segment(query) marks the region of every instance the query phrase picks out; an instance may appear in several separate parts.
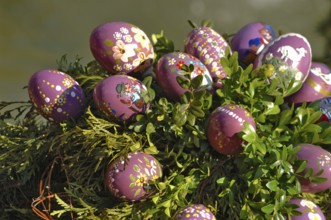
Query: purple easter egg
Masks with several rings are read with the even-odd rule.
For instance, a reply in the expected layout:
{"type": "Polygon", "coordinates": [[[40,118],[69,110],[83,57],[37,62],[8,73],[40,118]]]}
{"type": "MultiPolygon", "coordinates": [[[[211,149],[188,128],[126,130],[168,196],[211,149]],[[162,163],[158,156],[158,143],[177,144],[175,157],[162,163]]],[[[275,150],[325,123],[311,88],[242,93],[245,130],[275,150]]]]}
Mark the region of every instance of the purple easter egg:
{"type": "Polygon", "coordinates": [[[325,216],[319,207],[314,203],[308,200],[304,199],[291,199],[289,202],[289,204],[294,204],[298,206],[300,206],[295,210],[301,212],[301,215],[294,216],[293,215],[291,219],[294,220],[326,220],[325,216]]]}
{"type": "Polygon", "coordinates": [[[310,69],[309,74],[306,80],[303,84],[299,91],[290,96],[288,101],[297,104],[305,102],[310,103],[308,102],[313,102],[326,97],[331,96],[331,72],[328,66],[322,63],[313,62],[310,69]]]}
{"type": "Polygon", "coordinates": [[[280,84],[284,87],[286,91],[283,95],[286,96],[290,95],[298,91],[308,76],[312,61],[312,57],[311,48],[309,43],[305,37],[299,34],[293,33],[289,33],[280,36],[273,41],[268,44],[257,57],[254,62],[254,68],[260,67],[264,64],[271,64],[275,70],[270,74],[269,81],[271,81],[276,78],[280,81],[280,84]],[[294,84],[290,83],[294,81],[294,84]]]}
{"type": "Polygon", "coordinates": [[[253,63],[258,54],[260,54],[263,49],[272,41],[276,38],[275,30],[269,25],[262,22],[253,22],[246,25],[239,30],[234,36],[231,41],[231,46],[232,50],[238,52],[238,57],[240,64],[244,67],[248,66],[248,65],[253,63]]]}
{"type": "Polygon", "coordinates": [[[149,190],[149,186],[148,182],[160,178],[162,175],[162,171],[161,166],[157,160],[152,156],[148,154],[141,152],[134,153],[130,153],[124,157],[117,159],[109,165],[106,171],[105,178],[105,186],[115,197],[120,198],[127,200],[135,201],[140,200],[146,198],[150,194],[149,190]]]}
{"type": "Polygon", "coordinates": [[[183,208],[177,212],[173,218],[173,220],[216,220],[216,218],[209,208],[206,208],[204,205],[200,204],[193,204],[183,208]]]}
{"type": "Polygon", "coordinates": [[[28,91],[30,99],[33,104],[41,115],[50,121],[58,122],[58,123],[66,121],[70,118],[76,119],[84,113],[85,109],[85,98],[84,93],[82,89],[78,83],[70,76],[64,73],[57,70],[40,70],[32,75],[29,82],[28,87],[28,91]]]}
{"type": "Polygon", "coordinates": [[[310,144],[300,144],[300,149],[296,154],[299,160],[306,160],[307,162],[306,170],[303,171],[303,175],[306,173],[308,168],[313,168],[313,175],[317,173],[321,170],[323,170],[323,173],[319,176],[328,179],[324,182],[320,183],[314,183],[302,178],[300,181],[301,185],[302,192],[308,192],[310,193],[321,192],[331,188],[331,153],[324,149],[318,146],[310,144]]]}
{"type": "Polygon", "coordinates": [[[154,52],[152,44],[146,34],[138,27],[132,24],[124,22],[110,22],[97,26],[90,35],[90,48],[94,57],[100,64],[102,66],[112,74],[125,74],[138,72],[142,72],[152,64],[154,57],[154,52]]]}
{"type": "Polygon", "coordinates": [[[179,99],[181,95],[188,91],[188,90],[181,87],[177,81],[177,76],[183,76],[190,73],[191,80],[192,79],[199,75],[203,76],[202,86],[206,86],[211,87],[212,83],[212,79],[208,70],[204,64],[200,60],[193,56],[182,52],[173,52],[164,55],[160,58],[157,64],[156,77],[157,82],[168,97],[174,100],[179,99]],[[194,67],[194,69],[191,73],[183,70],[183,66],[189,66],[191,63],[194,67]]]}
{"type": "Polygon", "coordinates": [[[113,75],[104,79],[98,83],[94,89],[93,98],[97,108],[107,117],[110,119],[128,120],[133,116],[139,113],[144,113],[149,107],[149,103],[146,102],[149,97],[148,90],[142,82],[132,77],[125,75],[113,75]]]}
{"type": "Polygon", "coordinates": [[[321,111],[322,113],[322,115],[319,121],[323,121],[330,122],[331,120],[331,97],[326,97],[321,99],[316,102],[314,102],[312,107],[321,111]],[[317,106],[316,104],[317,102],[317,106]]]}
{"type": "Polygon", "coordinates": [[[207,135],[209,143],[215,150],[222,154],[229,155],[235,155],[241,152],[244,149],[242,148],[243,140],[236,134],[243,130],[244,126],[244,122],[247,122],[251,125],[256,129],[256,126],[254,120],[249,112],[239,105],[229,104],[224,106],[219,107],[212,112],[209,118],[207,130],[207,135]]]}
{"type": "Polygon", "coordinates": [[[228,44],[224,38],[210,27],[200,27],[191,31],[186,38],[185,43],[184,52],[192,55],[198,58],[207,68],[211,74],[212,78],[216,78],[221,79],[226,77],[226,72],[225,74],[224,69],[221,65],[220,60],[223,56],[224,58],[226,48],[230,48],[228,44]]]}

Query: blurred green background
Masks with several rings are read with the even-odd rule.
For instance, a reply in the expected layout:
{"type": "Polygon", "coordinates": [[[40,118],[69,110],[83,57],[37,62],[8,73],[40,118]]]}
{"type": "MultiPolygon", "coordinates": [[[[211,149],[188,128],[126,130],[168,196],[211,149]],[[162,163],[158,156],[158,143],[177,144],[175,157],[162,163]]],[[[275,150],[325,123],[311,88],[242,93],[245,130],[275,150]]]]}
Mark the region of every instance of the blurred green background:
{"type": "Polygon", "coordinates": [[[144,0],[136,1],[122,0],[118,1],[108,0],[46,0],[0,0],[0,101],[23,101],[28,99],[27,90],[23,89],[32,74],[41,69],[58,67],[56,62],[64,54],[68,55],[69,60],[73,60],[78,55],[83,58],[81,62],[86,63],[93,59],[89,49],[89,39],[90,33],[97,25],[111,21],[125,21],[135,24],[149,35],[164,30],[167,37],[175,42],[176,49],[182,50],[185,37],[191,29],[187,22],[188,18],[198,23],[204,19],[209,19],[214,22],[214,29],[220,33],[234,33],[247,23],[255,21],[263,21],[284,32],[296,32],[306,36],[312,47],[313,57],[321,57],[327,55],[326,46],[327,41],[320,29],[327,28],[331,4],[330,0],[244,0],[180,0],[150,1],[144,0]],[[325,28],[320,27],[323,22],[325,28]]]}

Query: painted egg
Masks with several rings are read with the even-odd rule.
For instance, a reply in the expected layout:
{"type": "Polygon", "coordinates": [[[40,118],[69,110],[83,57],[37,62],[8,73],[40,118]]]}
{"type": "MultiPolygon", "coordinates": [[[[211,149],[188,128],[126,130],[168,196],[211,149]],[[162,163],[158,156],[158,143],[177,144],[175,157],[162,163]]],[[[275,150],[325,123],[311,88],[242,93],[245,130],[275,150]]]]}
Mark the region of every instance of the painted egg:
{"type": "Polygon", "coordinates": [[[309,43],[305,37],[299,34],[293,33],[288,33],[280,36],[273,41],[268,44],[257,57],[254,62],[254,68],[260,67],[264,64],[269,64],[273,66],[273,72],[270,74],[269,81],[271,81],[276,78],[279,80],[279,84],[283,86],[283,95],[286,96],[290,95],[298,91],[308,76],[309,72],[311,66],[312,58],[311,48],[309,43]],[[290,83],[294,81],[294,84],[290,83]]]}
{"type": "Polygon", "coordinates": [[[308,168],[313,168],[313,175],[317,173],[322,169],[323,173],[319,176],[328,179],[324,182],[320,183],[313,183],[306,179],[300,179],[301,184],[301,188],[302,192],[308,192],[310,193],[321,192],[331,188],[331,153],[324,149],[318,146],[310,144],[301,144],[300,149],[296,154],[299,160],[306,160],[307,162],[306,170],[302,172],[305,174],[308,168]]]}
{"type": "Polygon", "coordinates": [[[231,46],[232,50],[238,52],[238,58],[240,63],[243,67],[247,67],[248,65],[253,63],[257,55],[260,54],[263,49],[272,41],[276,38],[275,30],[269,25],[262,22],[253,22],[246,25],[239,30],[234,36],[231,41],[231,46]]]}
{"type": "Polygon", "coordinates": [[[314,203],[308,200],[302,199],[291,199],[289,202],[289,204],[294,204],[298,206],[299,207],[295,210],[301,212],[301,215],[294,216],[293,215],[291,219],[294,220],[308,220],[312,219],[321,220],[326,220],[325,216],[319,207],[314,203]]]}
{"type": "Polygon", "coordinates": [[[135,201],[143,199],[147,197],[150,193],[149,181],[156,180],[162,176],[162,171],[161,166],[157,160],[152,156],[148,154],[141,152],[137,152],[135,153],[130,153],[124,157],[117,159],[109,165],[106,171],[105,178],[105,183],[106,187],[115,197],[120,198],[127,200],[135,201]]]}
{"type": "Polygon", "coordinates": [[[215,150],[222,154],[229,155],[234,155],[240,153],[243,149],[242,147],[243,141],[237,134],[243,130],[244,126],[244,122],[247,122],[251,125],[256,129],[256,126],[254,120],[248,111],[246,111],[242,106],[231,104],[219,107],[212,112],[209,118],[207,130],[207,135],[209,143],[215,150]]]}
{"type": "Polygon", "coordinates": [[[136,114],[145,112],[149,107],[149,103],[147,103],[149,95],[148,91],[144,84],[140,81],[132,77],[125,75],[113,75],[104,79],[98,83],[94,89],[93,98],[96,105],[97,109],[110,119],[128,120],[129,119],[136,114]]]}
{"type": "Polygon", "coordinates": [[[186,207],[177,212],[173,218],[173,220],[216,220],[216,218],[209,208],[206,208],[204,205],[200,204],[194,204],[186,207]]]}
{"type": "Polygon", "coordinates": [[[330,122],[331,120],[331,97],[327,97],[322,99],[312,104],[314,105],[313,108],[320,110],[322,113],[322,115],[319,121],[323,121],[330,122]]]}
{"type": "Polygon", "coordinates": [[[63,122],[68,120],[69,118],[76,119],[84,113],[85,109],[85,98],[84,93],[82,89],[78,83],[70,76],[64,73],[57,70],[40,70],[32,75],[29,82],[28,87],[28,91],[30,99],[33,104],[41,115],[50,121],[59,122],[63,122]]]}
{"type": "Polygon", "coordinates": [[[230,48],[228,44],[224,38],[210,27],[200,27],[191,31],[186,38],[185,43],[184,52],[192,55],[196,57],[206,66],[210,73],[213,78],[217,78],[221,79],[227,76],[224,70],[221,65],[220,60],[223,56],[224,58],[226,48],[230,48]]]}
{"type": "Polygon", "coordinates": [[[100,64],[102,66],[112,74],[125,74],[138,72],[142,72],[152,64],[154,57],[154,52],[152,44],[146,34],[138,27],[132,24],[124,22],[111,22],[100,25],[93,30],[90,37],[90,48],[94,57],[100,64]]]}
{"type": "Polygon", "coordinates": [[[313,62],[310,69],[309,74],[306,80],[303,84],[300,90],[289,97],[289,102],[291,102],[297,104],[305,102],[310,103],[328,96],[331,96],[331,72],[328,66],[322,63],[313,62]]]}
{"type": "Polygon", "coordinates": [[[183,94],[188,90],[181,87],[177,81],[177,76],[183,76],[190,73],[191,80],[192,79],[199,75],[203,76],[202,86],[211,86],[213,82],[208,70],[202,62],[195,57],[191,55],[181,52],[173,52],[164,55],[160,58],[157,64],[156,77],[157,82],[168,97],[174,100],[177,100],[183,94]],[[192,72],[188,72],[184,70],[184,66],[190,66],[191,64],[195,67],[192,72]]]}

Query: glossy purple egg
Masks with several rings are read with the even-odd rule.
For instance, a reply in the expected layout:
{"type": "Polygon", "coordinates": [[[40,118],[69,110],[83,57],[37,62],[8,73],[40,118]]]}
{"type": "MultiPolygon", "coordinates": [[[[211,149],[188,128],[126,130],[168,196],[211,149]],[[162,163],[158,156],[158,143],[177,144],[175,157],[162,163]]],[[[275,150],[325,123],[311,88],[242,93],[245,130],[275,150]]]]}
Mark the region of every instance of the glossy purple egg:
{"type": "Polygon", "coordinates": [[[323,121],[330,122],[331,120],[331,97],[327,97],[322,99],[318,101],[317,102],[317,106],[313,106],[314,109],[319,109],[322,113],[322,115],[319,121],[323,121]]]}
{"type": "Polygon", "coordinates": [[[93,98],[97,108],[107,117],[110,119],[128,120],[133,116],[139,113],[144,113],[149,107],[148,99],[149,95],[148,91],[144,84],[140,81],[132,77],[125,75],[112,75],[100,81],[94,89],[93,98]]]}
{"type": "Polygon", "coordinates": [[[217,78],[221,79],[226,77],[226,72],[225,74],[224,69],[221,65],[220,60],[223,56],[224,58],[226,48],[230,48],[228,44],[224,38],[218,33],[209,27],[200,27],[191,31],[186,38],[185,43],[184,52],[192,55],[196,57],[206,66],[210,73],[213,78],[217,78]]]}
{"type": "Polygon", "coordinates": [[[216,218],[209,208],[206,208],[204,205],[200,204],[193,204],[191,205],[190,205],[181,209],[181,210],[177,212],[173,218],[173,220],[216,220],[216,218]]]}
{"type": "Polygon", "coordinates": [[[41,115],[50,121],[59,122],[63,122],[69,119],[69,118],[76,119],[84,113],[85,109],[85,98],[84,93],[82,89],[78,83],[70,76],[64,73],[57,70],[40,70],[32,75],[29,82],[28,87],[28,91],[30,99],[33,104],[41,115]]]}
{"type": "Polygon", "coordinates": [[[147,197],[150,193],[149,181],[156,180],[162,176],[162,171],[161,166],[157,160],[152,156],[148,154],[141,152],[134,153],[130,153],[123,158],[118,158],[108,166],[105,176],[105,183],[106,187],[115,197],[120,198],[127,200],[135,201],[143,199],[147,197]]]}
{"type": "Polygon", "coordinates": [[[240,64],[244,67],[248,66],[248,65],[253,63],[258,54],[260,54],[263,49],[272,41],[276,38],[275,30],[269,25],[262,22],[253,22],[246,25],[239,30],[234,36],[231,41],[231,46],[232,50],[238,52],[238,57],[240,64]]]}
{"type": "Polygon", "coordinates": [[[313,62],[310,69],[309,74],[306,80],[303,84],[300,90],[289,97],[289,102],[291,102],[297,104],[305,102],[310,103],[308,102],[313,102],[326,97],[331,96],[331,72],[328,66],[322,63],[313,62]]]}
{"type": "Polygon", "coordinates": [[[319,207],[314,203],[308,200],[304,199],[292,199],[288,202],[291,204],[296,204],[294,205],[300,206],[295,210],[301,212],[301,215],[297,216],[292,216],[291,220],[326,220],[325,216],[319,207]]]}
{"type": "Polygon", "coordinates": [[[156,77],[157,82],[168,97],[174,100],[178,100],[182,94],[183,94],[188,90],[181,87],[177,81],[177,76],[183,76],[190,73],[191,80],[192,79],[199,75],[203,76],[202,86],[206,86],[211,87],[213,82],[209,72],[205,65],[201,61],[195,57],[186,53],[180,52],[173,52],[164,55],[160,58],[157,64],[156,77]],[[183,70],[183,66],[189,66],[191,63],[194,67],[194,69],[191,73],[183,70]]]}
{"type": "Polygon", "coordinates": [[[307,192],[312,193],[321,192],[331,188],[331,153],[324,149],[318,146],[310,144],[300,144],[300,149],[296,154],[299,160],[306,160],[307,162],[306,170],[303,172],[303,176],[308,168],[313,168],[313,175],[317,173],[322,169],[323,173],[319,176],[328,179],[324,182],[320,183],[313,183],[306,179],[300,179],[301,184],[302,192],[307,192]]]}
{"type": "Polygon", "coordinates": [[[271,81],[276,77],[287,91],[284,96],[290,95],[297,91],[302,85],[308,76],[312,61],[312,57],[311,48],[309,43],[305,37],[299,34],[293,33],[289,33],[280,36],[273,41],[268,44],[257,57],[254,62],[254,68],[260,67],[264,64],[270,64],[274,67],[274,71],[270,74],[269,81],[271,81]],[[291,84],[291,80],[295,80],[293,84],[291,84]]]}
{"type": "Polygon", "coordinates": [[[207,131],[207,135],[209,143],[215,150],[222,154],[229,155],[234,155],[240,153],[243,149],[242,147],[243,141],[237,134],[243,130],[244,126],[244,122],[247,122],[251,125],[256,129],[256,126],[254,120],[249,112],[245,110],[242,106],[231,104],[219,107],[213,111],[209,118],[207,131]]]}
{"type": "Polygon", "coordinates": [[[100,64],[102,66],[112,74],[125,74],[138,72],[142,72],[152,64],[154,57],[154,52],[152,44],[146,34],[138,27],[132,24],[124,22],[111,22],[100,25],[93,30],[90,37],[90,48],[93,55],[100,64]]]}

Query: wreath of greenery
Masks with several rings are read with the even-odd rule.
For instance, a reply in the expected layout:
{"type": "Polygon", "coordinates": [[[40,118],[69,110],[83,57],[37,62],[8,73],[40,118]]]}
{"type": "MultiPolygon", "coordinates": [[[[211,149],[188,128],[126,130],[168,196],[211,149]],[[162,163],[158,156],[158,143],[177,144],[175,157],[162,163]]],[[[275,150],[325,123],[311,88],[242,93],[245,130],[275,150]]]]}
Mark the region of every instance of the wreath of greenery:
{"type": "MultiPolygon", "coordinates": [[[[178,102],[173,102],[165,98],[152,75],[148,74],[142,75],[140,79],[146,86],[151,95],[150,108],[145,114],[139,114],[128,124],[121,124],[103,118],[94,107],[92,93],[96,83],[110,75],[94,61],[82,66],[80,57],[70,63],[64,55],[58,62],[58,69],[72,76],[82,87],[87,97],[88,106],[84,115],[77,120],[59,124],[48,122],[38,115],[30,101],[22,102],[0,102],[0,219],[8,219],[169,219],[181,208],[189,204],[203,204],[211,209],[218,219],[284,219],[296,213],[294,206],[286,203],[293,197],[309,199],[319,205],[328,219],[331,219],[331,193],[330,189],[321,193],[301,193],[300,179],[307,162],[298,160],[295,155],[299,149],[298,144],[303,143],[316,144],[330,151],[331,137],[331,128],[330,123],[318,121],[322,114],[320,110],[304,103],[300,106],[289,105],[283,100],[292,82],[287,81],[286,86],[280,86],[284,80],[280,74],[270,83],[265,83],[270,70],[269,64],[254,71],[251,65],[244,69],[238,63],[238,53],[231,54],[226,50],[226,56],[220,60],[228,76],[223,82],[224,86],[213,94],[205,89],[195,90],[200,84],[203,78],[197,77],[193,79],[179,77],[178,81],[182,87],[189,89],[178,102]],[[162,165],[164,176],[157,181],[150,183],[152,195],[143,201],[129,202],[117,199],[104,189],[104,175],[107,165],[127,152],[143,151],[154,156],[162,165]],[[236,156],[225,156],[218,153],[209,146],[206,136],[206,127],[209,115],[217,106],[232,103],[242,105],[252,114],[257,126],[256,132],[247,125],[240,135],[245,141],[243,152],[236,156]]],[[[164,54],[175,51],[174,44],[162,32],[151,37],[156,55],[155,63],[164,54]]],[[[314,182],[321,182],[326,180],[320,177],[321,172],[313,175],[311,169],[303,176],[314,182]]],[[[186,67],[186,71],[190,71],[190,67],[186,67]]]]}

